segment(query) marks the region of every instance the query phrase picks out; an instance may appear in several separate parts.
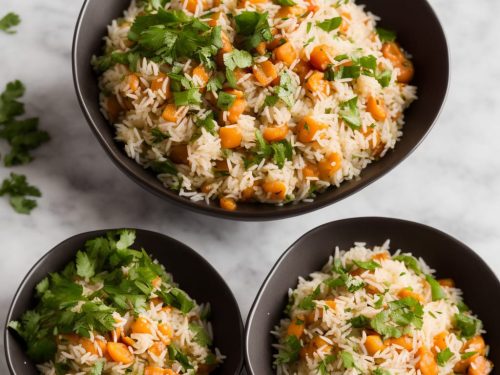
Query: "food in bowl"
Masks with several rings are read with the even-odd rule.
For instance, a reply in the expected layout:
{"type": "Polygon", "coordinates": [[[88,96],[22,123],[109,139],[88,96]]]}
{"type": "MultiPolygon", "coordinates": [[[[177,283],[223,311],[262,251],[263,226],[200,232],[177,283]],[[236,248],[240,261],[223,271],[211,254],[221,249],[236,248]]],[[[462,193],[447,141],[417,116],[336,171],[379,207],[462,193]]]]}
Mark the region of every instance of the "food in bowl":
{"type": "Polygon", "coordinates": [[[71,262],[60,272],[50,274],[36,286],[37,304],[33,309],[25,312],[18,321],[11,321],[8,326],[15,330],[25,341],[28,355],[35,362],[40,373],[45,375],[68,374],[132,374],[153,375],[210,374],[224,358],[216,348],[212,349],[212,331],[209,319],[210,305],[199,305],[174,283],[171,275],[166,272],[164,266],[151,259],[144,249],[134,250],[135,232],[131,230],[111,232],[86,242],[83,250],[77,251],[75,260],[71,262]]]}
{"type": "Polygon", "coordinates": [[[402,135],[405,108],[416,98],[416,88],[409,84],[415,72],[411,60],[395,40],[395,33],[376,27],[376,17],[351,1],[313,0],[191,0],[153,1],[134,1],[121,17],[109,24],[103,56],[94,58],[93,63],[99,74],[100,99],[103,113],[114,126],[117,140],[123,143],[127,155],[146,168],[150,168],[167,187],[194,201],[217,200],[224,209],[235,210],[241,200],[277,204],[312,200],[317,193],[357,177],[366,166],[392,149],[402,135]]]}
{"type": "Polygon", "coordinates": [[[299,278],[298,286],[289,292],[289,303],[285,309],[286,319],[282,320],[273,333],[277,337],[275,360],[276,374],[373,374],[378,375],[401,374],[419,374],[423,375],[465,373],[472,375],[490,374],[493,364],[487,359],[488,347],[482,336],[484,332],[481,321],[472,313],[462,300],[462,294],[451,279],[434,279],[434,271],[422,260],[400,251],[390,255],[388,240],[384,245],[367,248],[364,243],[357,243],[348,251],[336,250],[322,270],[311,274],[308,279],[299,278]]]}

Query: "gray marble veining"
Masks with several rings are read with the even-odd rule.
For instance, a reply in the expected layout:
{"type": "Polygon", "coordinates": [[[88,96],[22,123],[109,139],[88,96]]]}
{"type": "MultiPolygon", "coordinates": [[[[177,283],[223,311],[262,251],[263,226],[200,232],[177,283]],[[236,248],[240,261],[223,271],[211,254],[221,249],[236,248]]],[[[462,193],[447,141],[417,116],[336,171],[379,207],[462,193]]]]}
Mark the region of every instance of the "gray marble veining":
{"type": "MultiPolygon", "coordinates": [[[[318,225],[338,218],[373,215],[398,217],[426,223],[447,232],[468,244],[500,275],[500,160],[498,156],[500,133],[500,92],[497,88],[500,78],[500,50],[498,46],[500,1],[492,0],[465,1],[431,0],[443,24],[450,44],[452,75],[448,100],[438,123],[430,135],[412,156],[394,171],[356,195],[328,208],[297,218],[267,223],[240,223],[210,218],[182,210],[161,201],[137,186],[114,167],[91,133],[81,113],[74,94],[70,63],[70,54],[73,29],[82,1],[53,0],[44,2],[29,0],[4,0],[0,6],[0,14],[16,10],[24,20],[15,36],[0,34],[0,86],[17,77],[27,84],[27,113],[41,117],[41,125],[51,133],[53,140],[36,152],[36,162],[13,170],[27,175],[45,193],[31,217],[14,214],[4,199],[0,199],[0,247],[3,259],[0,263],[0,321],[3,321],[15,289],[34,262],[57,243],[74,234],[88,230],[126,226],[156,230],[176,238],[202,253],[224,276],[237,297],[243,316],[247,314],[258,288],[274,262],[287,247],[306,231],[318,225]]],[[[0,373],[7,373],[3,353],[0,357],[0,373]]],[[[10,171],[0,166],[0,180],[10,171]]]]}

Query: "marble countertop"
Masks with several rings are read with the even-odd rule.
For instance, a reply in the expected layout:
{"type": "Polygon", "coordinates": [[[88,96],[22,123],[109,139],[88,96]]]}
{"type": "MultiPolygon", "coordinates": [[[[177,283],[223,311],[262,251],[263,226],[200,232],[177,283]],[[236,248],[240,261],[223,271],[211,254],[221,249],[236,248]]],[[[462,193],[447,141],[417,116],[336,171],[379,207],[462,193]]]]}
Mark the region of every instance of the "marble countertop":
{"type": "MultiPolygon", "coordinates": [[[[247,223],[216,219],[189,212],[167,204],[134,184],[112,164],[92,134],[82,115],[74,93],[71,73],[70,56],[73,30],[82,1],[3,0],[0,12],[15,11],[24,19],[15,36],[1,35],[0,86],[13,79],[19,78],[27,85],[27,113],[40,117],[42,127],[52,134],[52,142],[38,150],[34,163],[11,170],[29,175],[29,181],[41,188],[44,195],[35,211],[29,216],[15,214],[4,199],[0,199],[0,242],[4,260],[0,264],[0,322],[4,321],[13,293],[27,271],[44,253],[69,236],[90,230],[114,227],[136,227],[159,231],[180,240],[198,251],[210,261],[226,279],[236,296],[245,318],[261,283],[280,254],[303,233],[323,223],[340,218],[375,215],[403,218],[428,224],[455,236],[477,251],[496,273],[500,276],[500,160],[498,156],[500,133],[500,91],[496,88],[500,80],[500,52],[497,39],[500,29],[496,16],[500,11],[500,2],[492,0],[465,1],[431,0],[443,24],[451,49],[451,85],[446,105],[438,122],[431,134],[411,157],[391,173],[354,196],[335,205],[304,216],[275,222],[247,223]]],[[[3,353],[0,357],[0,373],[7,373],[3,353]]],[[[0,180],[11,171],[1,165],[0,180]]],[[[0,150],[6,151],[5,145],[0,143],[0,150]]]]}

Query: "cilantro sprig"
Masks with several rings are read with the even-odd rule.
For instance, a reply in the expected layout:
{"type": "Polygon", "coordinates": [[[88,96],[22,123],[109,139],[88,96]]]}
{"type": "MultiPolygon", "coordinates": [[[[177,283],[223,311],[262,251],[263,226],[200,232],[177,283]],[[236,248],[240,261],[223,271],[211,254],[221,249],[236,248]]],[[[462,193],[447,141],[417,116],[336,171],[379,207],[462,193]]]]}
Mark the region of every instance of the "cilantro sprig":
{"type": "Polygon", "coordinates": [[[267,42],[272,40],[272,35],[268,19],[268,12],[263,13],[248,11],[244,11],[235,17],[236,29],[237,34],[240,36],[242,45],[244,49],[249,50],[256,48],[261,42],[267,42]]]}
{"type": "Polygon", "coordinates": [[[10,12],[3,16],[0,20],[0,30],[5,32],[8,34],[14,34],[17,32],[12,28],[19,25],[21,21],[21,19],[18,14],[11,12],[10,12]]]}
{"type": "Polygon", "coordinates": [[[31,198],[36,197],[41,197],[41,193],[38,188],[29,184],[26,177],[27,176],[11,173],[10,178],[6,178],[0,186],[0,196],[8,195],[10,204],[15,211],[21,214],[29,214],[33,209],[37,207],[37,201],[31,198]]]}

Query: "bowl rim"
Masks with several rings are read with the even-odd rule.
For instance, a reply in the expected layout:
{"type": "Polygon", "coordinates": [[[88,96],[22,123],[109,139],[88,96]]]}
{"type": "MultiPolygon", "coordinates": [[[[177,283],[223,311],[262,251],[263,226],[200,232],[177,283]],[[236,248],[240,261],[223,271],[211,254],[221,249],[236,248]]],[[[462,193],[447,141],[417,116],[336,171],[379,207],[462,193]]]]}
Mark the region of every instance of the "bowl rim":
{"type": "MultiPolygon", "coordinates": [[[[362,216],[358,217],[347,218],[331,221],[316,227],[303,234],[286,249],[280,256],[272,267],[262,283],[251,306],[246,320],[245,327],[244,345],[245,369],[249,375],[253,375],[257,373],[252,369],[252,362],[250,358],[249,339],[251,332],[250,328],[256,318],[256,310],[262,298],[263,293],[280,267],[282,262],[286,259],[292,250],[302,241],[306,238],[313,236],[316,232],[320,231],[324,228],[334,224],[346,223],[350,223],[354,224],[358,221],[383,221],[394,224],[403,224],[410,227],[423,229],[432,232],[464,249],[468,256],[480,261],[484,265],[486,270],[493,275],[496,281],[497,287],[500,291],[500,279],[491,268],[487,262],[477,253],[471,248],[460,240],[441,230],[429,225],[405,219],[391,217],[375,216],[362,216]]],[[[301,276],[305,277],[307,275],[297,275],[297,277],[301,276]]]]}
{"type": "Polygon", "coordinates": [[[48,251],[41,256],[29,270],[23,278],[20,284],[17,288],[11,301],[4,323],[4,333],[3,338],[5,359],[11,375],[20,375],[15,370],[13,366],[12,354],[10,348],[10,331],[8,325],[12,318],[14,308],[17,304],[20,297],[20,293],[26,286],[32,275],[44,261],[51,257],[54,252],[59,248],[77,237],[87,238],[100,233],[125,229],[134,230],[138,233],[140,232],[147,235],[153,235],[162,237],[167,240],[183,247],[191,252],[194,257],[195,257],[223,281],[227,288],[228,296],[231,301],[237,308],[239,317],[238,322],[239,333],[242,339],[242,350],[238,364],[235,370],[235,375],[240,374],[244,366],[244,326],[240,308],[232,290],[227,283],[214,266],[199,253],[189,246],[178,240],[159,232],[145,229],[130,227],[117,227],[119,228],[101,229],[87,231],[73,235],[56,244],[48,251]]]}
{"type": "MultiPolygon", "coordinates": [[[[186,208],[191,211],[224,219],[246,221],[263,221],[280,220],[313,212],[336,203],[364,189],[390,172],[415,152],[434,127],[442,112],[448,96],[451,72],[450,65],[450,51],[447,38],[441,22],[437,14],[427,0],[421,0],[427,8],[430,14],[435,20],[443,39],[444,45],[443,52],[445,57],[446,69],[444,93],[439,108],[428,128],[425,132],[405,154],[395,160],[385,168],[375,172],[372,176],[368,177],[361,175],[359,184],[346,190],[321,200],[315,200],[311,202],[300,202],[279,206],[271,204],[254,203],[260,208],[255,211],[231,211],[225,210],[215,205],[191,201],[187,197],[182,197],[165,187],[161,183],[153,184],[146,178],[146,173],[151,173],[145,170],[141,173],[135,173],[128,164],[129,159],[123,151],[118,149],[115,140],[111,145],[104,137],[99,126],[92,116],[86,104],[78,76],[79,72],[77,60],[77,53],[79,49],[79,39],[84,17],[91,0],[85,0],[78,16],[73,36],[71,56],[73,82],[79,104],[88,125],[104,150],[115,166],[124,174],[145,190],[162,199],[179,207],[186,208]]],[[[324,194],[330,194],[337,188],[331,186],[324,194]]]]}

